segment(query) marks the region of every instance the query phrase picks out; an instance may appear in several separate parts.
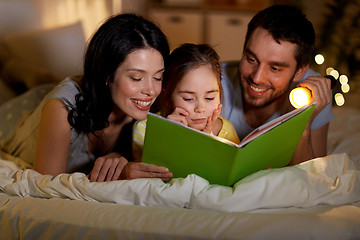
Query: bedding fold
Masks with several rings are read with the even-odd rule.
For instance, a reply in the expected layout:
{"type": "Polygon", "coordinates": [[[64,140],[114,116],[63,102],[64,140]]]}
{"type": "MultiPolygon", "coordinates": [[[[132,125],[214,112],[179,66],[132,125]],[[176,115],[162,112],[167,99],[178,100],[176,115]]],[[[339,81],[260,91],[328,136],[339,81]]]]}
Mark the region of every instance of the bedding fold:
{"type": "Polygon", "coordinates": [[[329,205],[336,205],[351,204],[360,201],[360,171],[354,163],[349,159],[348,154],[333,154],[326,157],[316,159],[294,166],[260,171],[241,180],[232,187],[216,185],[210,185],[208,181],[194,174],[189,175],[185,178],[177,178],[165,183],[159,179],[145,179],[123,180],[102,183],[90,182],[84,173],[62,174],[56,176],[42,175],[31,169],[21,169],[14,163],[4,159],[0,161],[0,191],[8,195],[26,197],[75,199],[79,200],[114,203],[132,205],[161,206],[196,209],[208,209],[232,212],[237,212],[268,208],[309,207],[322,204],[329,205]]]}

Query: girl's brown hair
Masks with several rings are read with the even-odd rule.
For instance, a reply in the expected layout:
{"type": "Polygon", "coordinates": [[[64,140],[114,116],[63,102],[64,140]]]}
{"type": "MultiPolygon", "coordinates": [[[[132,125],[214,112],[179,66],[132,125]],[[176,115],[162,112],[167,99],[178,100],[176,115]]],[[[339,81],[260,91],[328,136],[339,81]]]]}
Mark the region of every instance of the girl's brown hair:
{"type": "Polygon", "coordinates": [[[215,50],[211,46],[207,44],[196,44],[186,43],[177,48],[171,53],[169,57],[167,66],[165,68],[162,87],[162,92],[160,96],[161,106],[161,115],[166,117],[173,112],[174,108],[172,99],[172,95],[177,86],[184,76],[190,71],[194,69],[198,68],[202,66],[209,65],[214,73],[217,77],[217,81],[219,86],[220,98],[221,100],[223,98],[221,82],[221,70],[219,61],[219,57],[215,50]]]}

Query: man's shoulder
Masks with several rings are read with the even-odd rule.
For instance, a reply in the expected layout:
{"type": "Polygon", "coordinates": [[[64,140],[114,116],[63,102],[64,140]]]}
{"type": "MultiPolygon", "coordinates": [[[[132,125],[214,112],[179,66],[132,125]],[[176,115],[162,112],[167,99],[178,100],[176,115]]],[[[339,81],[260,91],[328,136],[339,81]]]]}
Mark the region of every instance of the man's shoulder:
{"type": "Polygon", "coordinates": [[[240,61],[225,61],[221,63],[222,79],[222,84],[225,85],[229,85],[233,87],[235,87],[237,86],[239,81],[238,80],[239,62],[240,61]]]}
{"type": "Polygon", "coordinates": [[[239,68],[239,61],[237,60],[233,60],[235,61],[225,61],[220,64],[223,75],[231,76],[237,73],[239,68]]]}
{"type": "Polygon", "coordinates": [[[320,76],[321,74],[317,72],[310,68],[308,68],[307,72],[305,74],[301,79],[300,82],[311,76],[320,76]]]}

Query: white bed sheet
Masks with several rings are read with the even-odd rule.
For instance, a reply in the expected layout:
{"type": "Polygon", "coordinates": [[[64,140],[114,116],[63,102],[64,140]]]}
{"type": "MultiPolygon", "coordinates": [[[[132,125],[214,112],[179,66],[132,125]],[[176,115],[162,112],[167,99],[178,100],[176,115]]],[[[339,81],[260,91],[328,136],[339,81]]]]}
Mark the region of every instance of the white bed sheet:
{"type": "Polygon", "coordinates": [[[329,156],[312,160],[297,166],[260,171],[238,182],[233,188],[215,185],[209,185],[207,181],[195,175],[190,175],[184,179],[175,179],[168,183],[153,179],[141,179],[103,183],[90,183],[84,174],[79,173],[69,174],[62,174],[56,177],[41,175],[30,169],[24,170],[3,156],[0,162],[0,228],[0,239],[47,239],[51,238],[80,239],[119,238],[132,239],[272,239],[360,239],[360,150],[359,146],[360,136],[360,111],[356,109],[336,109],[335,118],[330,125],[329,140],[329,156]]]}
{"type": "Polygon", "coordinates": [[[308,208],[265,209],[247,212],[230,212],[207,210],[186,209],[167,207],[140,206],[61,199],[56,198],[46,199],[27,197],[10,197],[6,195],[0,194],[0,203],[1,239],[115,239],[262,239],[358,239],[360,235],[360,205],[348,205],[336,206],[324,205],[308,208]]]}
{"type": "Polygon", "coordinates": [[[28,197],[57,198],[126,204],[130,205],[159,206],[198,209],[209,209],[233,212],[238,211],[246,211],[264,208],[309,207],[321,204],[329,204],[333,205],[350,204],[360,200],[360,172],[346,154],[336,154],[312,160],[295,166],[276,169],[264,170],[242,179],[232,187],[228,187],[217,185],[211,185],[204,179],[196,175],[189,175],[185,178],[173,179],[170,183],[165,183],[159,179],[143,179],[127,180],[99,183],[95,182],[91,183],[84,173],[62,174],[55,177],[40,174],[30,169],[22,170],[10,161],[0,161],[0,190],[9,195],[28,197]]]}

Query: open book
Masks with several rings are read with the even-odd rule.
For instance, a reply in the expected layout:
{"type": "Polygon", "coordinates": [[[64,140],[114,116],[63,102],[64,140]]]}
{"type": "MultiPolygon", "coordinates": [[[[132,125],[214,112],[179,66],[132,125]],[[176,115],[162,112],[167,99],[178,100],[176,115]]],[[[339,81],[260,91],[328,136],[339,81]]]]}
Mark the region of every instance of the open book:
{"type": "Polygon", "coordinates": [[[305,107],[296,109],[273,120],[257,128],[241,141],[239,145],[222,138],[202,132],[171,121],[163,117],[150,113],[148,114],[142,162],[154,164],[160,166],[165,166],[173,173],[174,177],[185,177],[189,174],[195,174],[204,178],[211,184],[218,184],[227,186],[231,186],[241,179],[253,173],[270,167],[275,168],[286,166],[291,160],[303,132],[314,109],[315,104],[305,107]]]}

